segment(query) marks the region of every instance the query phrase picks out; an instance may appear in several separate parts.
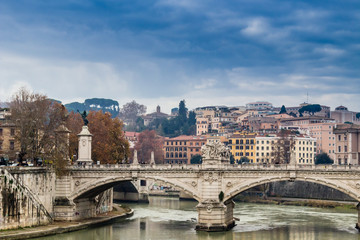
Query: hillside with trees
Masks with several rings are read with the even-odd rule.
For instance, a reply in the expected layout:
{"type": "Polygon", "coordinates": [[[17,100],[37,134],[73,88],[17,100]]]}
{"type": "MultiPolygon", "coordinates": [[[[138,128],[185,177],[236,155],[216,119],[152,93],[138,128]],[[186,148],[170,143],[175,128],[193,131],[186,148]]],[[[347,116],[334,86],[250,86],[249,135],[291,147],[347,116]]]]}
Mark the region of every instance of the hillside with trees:
{"type": "Polygon", "coordinates": [[[81,111],[79,112],[88,111],[86,112],[93,111],[97,111],[108,112],[110,113],[112,118],[114,118],[118,116],[120,110],[119,103],[116,101],[111,99],[97,98],[90,98],[92,99],[87,99],[83,102],[85,103],[74,102],[67,104],[65,104],[66,109],[70,112],[74,112],[81,111]]]}

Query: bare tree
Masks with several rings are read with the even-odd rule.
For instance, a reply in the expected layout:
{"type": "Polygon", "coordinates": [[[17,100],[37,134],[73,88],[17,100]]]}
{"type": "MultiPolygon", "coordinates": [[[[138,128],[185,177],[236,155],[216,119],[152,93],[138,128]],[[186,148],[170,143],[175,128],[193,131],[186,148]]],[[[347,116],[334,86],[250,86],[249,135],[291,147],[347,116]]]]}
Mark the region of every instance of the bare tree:
{"type": "Polygon", "coordinates": [[[50,100],[45,95],[33,93],[22,87],[18,92],[14,94],[10,103],[11,115],[12,120],[15,122],[17,130],[15,137],[20,146],[20,150],[18,158],[21,165],[25,159],[30,158],[36,161],[40,157],[52,155],[55,147],[55,129],[60,125],[63,118],[64,112],[59,103],[50,100]]]}
{"type": "Polygon", "coordinates": [[[294,136],[291,133],[291,131],[284,130],[282,129],[279,134],[279,138],[275,141],[274,142],[272,155],[273,153],[272,163],[277,164],[286,164],[290,163],[291,155],[293,149],[295,144],[294,136]]]}
{"type": "Polygon", "coordinates": [[[142,114],[146,113],[146,106],[139,104],[134,100],[133,101],[125,104],[120,111],[120,117],[121,117],[125,120],[130,123],[134,123],[138,116],[142,115],[142,114]]]}

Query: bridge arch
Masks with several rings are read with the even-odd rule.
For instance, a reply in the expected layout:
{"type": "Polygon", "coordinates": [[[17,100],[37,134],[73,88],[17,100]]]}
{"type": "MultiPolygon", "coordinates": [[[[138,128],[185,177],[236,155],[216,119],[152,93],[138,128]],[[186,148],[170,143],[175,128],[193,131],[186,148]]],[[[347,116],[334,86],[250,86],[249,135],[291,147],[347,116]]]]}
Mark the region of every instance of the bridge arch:
{"type": "MultiPolygon", "coordinates": [[[[91,181],[87,182],[75,189],[69,197],[70,200],[75,200],[83,198],[89,198],[94,197],[98,195],[102,192],[115,186],[122,182],[135,180],[131,177],[126,178],[122,177],[107,177],[100,179],[95,179],[91,181]]],[[[138,177],[137,180],[152,180],[158,182],[164,183],[172,186],[175,188],[182,190],[186,193],[191,195],[194,199],[200,202],[201,200],[199,192],[195,188],[175,179],[169,179],[161,177],[138,177]]]]}
{"type": "Polygon", "coordinates": [[[268,183],[286,181],[299,181],[310,182],[326,186],[337,190],[351,197],[356,201],[360,202],[360,186],[352,186],[351,184],[336,180],[325,179],[309,177],[296,177],[295,179],[290,177],[272,177],[270,178],[253,179],[249,181],[245,181],[238,183],[234,184],[229,187],[229,182],[227,185],[228,189],[225,192],[224,202],[233,198],[240,193],[257,186],[268,183]]]}

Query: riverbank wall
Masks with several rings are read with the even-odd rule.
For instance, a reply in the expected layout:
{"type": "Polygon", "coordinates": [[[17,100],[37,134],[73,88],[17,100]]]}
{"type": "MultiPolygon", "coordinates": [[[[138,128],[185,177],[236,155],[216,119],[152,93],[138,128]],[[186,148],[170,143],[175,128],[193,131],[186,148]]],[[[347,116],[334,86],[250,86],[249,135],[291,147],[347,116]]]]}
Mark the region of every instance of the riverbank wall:
{"type": "Polygon", "coordinates": [[[50,196],[47,197],[51,199],[51,191],[48,193],[49,183],[53,177],[50,173],[39,173],[36,178],[32,178],[33,181],[28,180],[25,175],[10,174],[6,169],[0,169],[0,176],[0,230],[12,229],[50,224],[53,220],[52,216],[43,203],[48,203],[50,209],[53,204],[45,199],[40,200],[41,197],[46,195],[46,191],[50,196]],[[28,182],[39,189],[39,194],[35,195],[27,186],[24,181],[28,182]],[[42,194],[40,189],[45,185],[42,194]]]}

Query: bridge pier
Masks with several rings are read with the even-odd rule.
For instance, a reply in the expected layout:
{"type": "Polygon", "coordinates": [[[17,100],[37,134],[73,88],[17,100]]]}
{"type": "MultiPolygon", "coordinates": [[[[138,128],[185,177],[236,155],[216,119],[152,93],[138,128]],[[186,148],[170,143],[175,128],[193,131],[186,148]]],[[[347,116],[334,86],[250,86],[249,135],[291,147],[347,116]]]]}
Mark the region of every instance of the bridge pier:
{"type": "Polygon", "coordinates": [[[234,201],[230,200],[225,202],[217,202],[213,201],[206,201],[202,202],[197,205],[198,217],[198,222],[196,226],[196,230],[201,231],[213,232],[220,231],[226,231],[231,229],[235,226],[235,222],[233,216],[234,201]]]}

